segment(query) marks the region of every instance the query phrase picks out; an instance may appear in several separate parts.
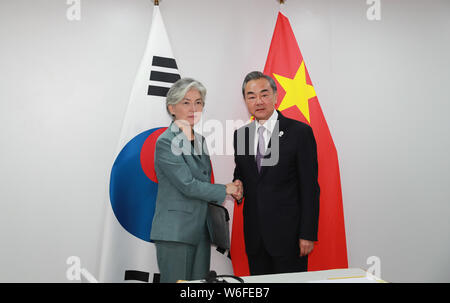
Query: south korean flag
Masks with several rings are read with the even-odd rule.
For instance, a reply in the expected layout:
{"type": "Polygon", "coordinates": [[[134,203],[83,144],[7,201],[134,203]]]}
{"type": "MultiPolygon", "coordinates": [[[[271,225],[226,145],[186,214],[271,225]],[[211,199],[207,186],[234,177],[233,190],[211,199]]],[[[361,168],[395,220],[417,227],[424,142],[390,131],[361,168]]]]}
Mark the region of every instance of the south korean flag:
{"type": "Polygon", "coordinates": [[[99,281],[104,282],[118,282],[131,281],[154,282],[158,281],[158,269],[154,244],[150,240],[151,226],[155,208],[157,189],[158,184],[154,170],[154,148],[157,138],[167,127],[171,121],[165,107],[165,97],[172,84],[181,77],[171,48],[165,27],[158,6],[154,6],[154,10],[151,28],[145,52],[133,86],[127,110],[125,115],[115,159],[109,178],[109,193],[105,209],[105,222],[100,264],[99,281]]]}
{"type": "MultiPolygon", "coordinates": [[[[121,133],[114,163],[109,176],[109,194],[105,204],[105,222],[101,252],[99,282],[159,282],[159,276],[155,246],[150,240],[151,226],[155,208],[158,184],[154,168],[154,151],[157,138],[169,126],[171,119],[166,110],[165,97],[171,85],[180,78],[177,64],[172,52],[168,37],[158,6],[154,6],[153,19],[146,49],[133,86],[121,133]]],[[[232,273],[231,263],[227,252],[212,246],[211,261],[211,268],[220,273],[232,273]]]]}

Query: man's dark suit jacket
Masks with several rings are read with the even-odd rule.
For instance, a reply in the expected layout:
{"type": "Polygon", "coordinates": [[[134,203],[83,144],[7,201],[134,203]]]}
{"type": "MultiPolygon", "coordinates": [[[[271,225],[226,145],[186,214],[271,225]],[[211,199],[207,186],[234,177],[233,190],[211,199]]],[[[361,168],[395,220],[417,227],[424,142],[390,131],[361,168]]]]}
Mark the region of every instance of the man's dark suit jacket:
{"type": "Polygon", "coordinates": [[[234,136],[235,161],[234,180],[238,179],[243,182],[245,202],[243,211],[244,221],[244,235],[247,255],[256,253],[262,243],[271,256],[287,256],[299,253],[299,239],[317,241],[320,190],[318,182],[318,170],[316,142],[311,127],[304,123],[284,117],[279,111],[278,113],[278,127],[275,127],[270,140],[268,149],[272,154],[267,154],[265,158],[270,158],[274,152],[275,143],[279,138],[279,153],[278,164],[271,166],[263,166],[260,173],[258,173],[254,152],[255,121],[246,125],[235,131],[234,136]]]}

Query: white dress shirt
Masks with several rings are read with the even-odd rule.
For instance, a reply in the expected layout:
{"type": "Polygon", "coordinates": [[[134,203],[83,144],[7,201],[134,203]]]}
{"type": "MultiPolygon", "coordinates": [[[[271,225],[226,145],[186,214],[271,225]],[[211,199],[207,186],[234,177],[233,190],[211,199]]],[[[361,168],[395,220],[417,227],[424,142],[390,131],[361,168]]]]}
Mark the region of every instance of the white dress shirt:
{"type": "Polygon", "coordinates": [[[263,138],[264,136],[265,146],[265,150],[263,151],[267,151],[268,145],[274,129],[277,122],[278,117],[278,113],[275,109],[274,111],[267,121],[266,120],[264,124],[260,124],[255,118],[254,124],[255,122],[254,151],[255,158],[257,153],[259,135],[258,134],[258,130],[260,127],[264,127],[263,138]]]}

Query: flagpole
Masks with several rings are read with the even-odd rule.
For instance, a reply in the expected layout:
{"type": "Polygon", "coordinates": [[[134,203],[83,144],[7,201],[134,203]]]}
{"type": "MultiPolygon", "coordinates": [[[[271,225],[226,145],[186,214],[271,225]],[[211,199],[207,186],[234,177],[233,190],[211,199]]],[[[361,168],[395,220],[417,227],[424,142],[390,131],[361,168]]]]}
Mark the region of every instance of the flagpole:
{"type": "Polygon", "coordinates": [[[285,4],[286,0],[277,0],[280,4],[280,6],[279,11],[283,13],[282,10],[283,5],[285,4]]]}

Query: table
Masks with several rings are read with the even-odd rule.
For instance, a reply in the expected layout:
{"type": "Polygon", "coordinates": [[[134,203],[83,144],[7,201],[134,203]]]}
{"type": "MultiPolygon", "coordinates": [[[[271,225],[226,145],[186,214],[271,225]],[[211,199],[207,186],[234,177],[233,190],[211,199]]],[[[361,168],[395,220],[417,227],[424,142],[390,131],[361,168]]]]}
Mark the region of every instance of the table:
{"type": "MultiPolygon", "coordinates": [[[[294,273],[276,274],[253,276],[245,276],[241,277],[245,283],[386,283],[386,282],[359,268],[348,268],[346,269],[336,269],[319,271],[315,271],[294,273]]],[[[231,278],[223,278],[230,283],[239,283],[239,282],[231,278]]],[[[202,281],[189,281],[189,283],[198,283],[202,281]]]]}

